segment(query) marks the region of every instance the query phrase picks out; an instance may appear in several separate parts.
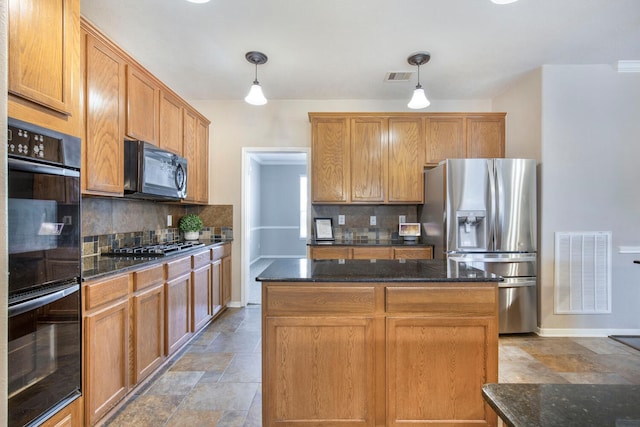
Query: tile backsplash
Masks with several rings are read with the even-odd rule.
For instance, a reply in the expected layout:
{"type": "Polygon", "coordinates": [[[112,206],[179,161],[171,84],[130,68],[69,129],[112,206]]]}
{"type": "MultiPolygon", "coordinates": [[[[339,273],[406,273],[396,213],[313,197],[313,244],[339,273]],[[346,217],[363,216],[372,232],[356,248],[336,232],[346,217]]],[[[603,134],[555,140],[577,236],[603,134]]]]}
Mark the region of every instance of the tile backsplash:
{"type": "Polygon", "coordinates": [[[180,231],[177,227],[179,219],[187,213],[196,213],[202,218],[204,227],[200,232],[200,239],[222,238],[233,239],[233,205],[190,206],[142,200],[84,197],[82,201],[83,258],[95,256],[115,248],[145,244],[162,243],[171,243],[182,239],[180,231]],[[167,225],[167,216],[172,215],[172,226],[167,225]]]}
{"type": "MultiPolygon", "coordinates": [[[[331,218],[335,238],[339,240],[356,241],[387,240],[397,238],[400,215],[405,215],[405,222],[417,222],[417,205],[312,205],[312,218],[331,218]],[[345,215],[345,225],[340,225],[338,219],[339,215],[345,215]],[[370,216],[376,216],[376,226],[370,225],[370,216]]],[[[314,233],[312,221],[312,235],[314,233]]]]}

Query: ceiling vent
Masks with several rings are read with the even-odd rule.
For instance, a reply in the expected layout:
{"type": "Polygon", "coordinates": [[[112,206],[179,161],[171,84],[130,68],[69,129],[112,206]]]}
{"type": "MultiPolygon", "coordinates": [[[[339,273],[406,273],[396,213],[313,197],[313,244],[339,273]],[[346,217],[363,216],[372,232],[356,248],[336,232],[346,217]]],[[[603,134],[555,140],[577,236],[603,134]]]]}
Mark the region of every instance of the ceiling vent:
{"type": "Polygon", "coordinates": [[[401,71],[403,72],[388,72],[385,74],[384,81],[387,82],[396,82],[400,81],[404,82],[409,81],[414,73],[415,72],[405,72],[401,71]]]}

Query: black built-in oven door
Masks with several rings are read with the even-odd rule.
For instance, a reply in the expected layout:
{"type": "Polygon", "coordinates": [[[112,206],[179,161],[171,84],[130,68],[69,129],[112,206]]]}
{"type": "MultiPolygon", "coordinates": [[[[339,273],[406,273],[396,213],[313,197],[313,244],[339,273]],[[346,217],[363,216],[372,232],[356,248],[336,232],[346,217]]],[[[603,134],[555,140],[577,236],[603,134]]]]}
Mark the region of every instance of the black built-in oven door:
{"type": "Polygon", "coordinates": [[[77,281],[80,276],[80,228],[81,222],[80,211],[79,172],[75,170],[32,162],[20,159],[9,158],[8,193],[9,292],[9,303],[20,302],[16,300],[33,298],[27,294],[46,292],[48,287],[55,287],[63,283],[77,281]]]}

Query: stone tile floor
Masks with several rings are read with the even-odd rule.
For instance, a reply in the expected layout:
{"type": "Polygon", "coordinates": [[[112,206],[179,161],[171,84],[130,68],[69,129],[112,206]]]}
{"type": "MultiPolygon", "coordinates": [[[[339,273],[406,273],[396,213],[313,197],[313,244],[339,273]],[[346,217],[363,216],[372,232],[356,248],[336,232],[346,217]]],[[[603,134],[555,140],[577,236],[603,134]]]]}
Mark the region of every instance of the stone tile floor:
{"type": "MultiPolygon", "coordinates": [[[[132,400],[103,424],[109,426],[154,426],[224,427],[231,426],[250,427],[261,426],[261,318],[259,304],[244,308],[228,310],[218,319],[205,328],[183,351],[135,395],[132,400]]],[[[499,346],[499,381],[507,383],[543,383],[640,384],[640,351],[608,338],[543,338],[533,334],[501,336],[499,346]]]]}

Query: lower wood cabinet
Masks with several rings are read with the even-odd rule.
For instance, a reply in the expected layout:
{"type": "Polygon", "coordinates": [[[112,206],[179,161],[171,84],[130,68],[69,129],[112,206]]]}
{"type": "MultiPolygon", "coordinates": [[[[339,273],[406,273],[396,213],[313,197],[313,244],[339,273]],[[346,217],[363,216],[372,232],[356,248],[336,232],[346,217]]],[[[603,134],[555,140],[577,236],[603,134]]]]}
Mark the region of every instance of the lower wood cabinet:
{"type": "Polygon", "coordinates": [[[171,355],[185,344],[189,339],[193,331],[191,324],[191,304],[192,300],[191,283],[191,261],[190,257],[185,257],[165,264],[167,280],[165,285],[166,301],[166,330],[165,350],[167,355],[171,355]]]}
{"type": "Polygon", "coordinates": [[[207,324],[213,315],[212,298],[212,290],[213,292],[212,282],[211,265],[210,261],[211,257],[211,250],[206,250],[198,254],[192,256],[193,270],[191,274],[192,288],[192,297],[193,301],[191,305],[192,309],[192,331],[197,331],[207,324]]]}
{"type": "Polygon", "coordinates": [[[433,259],[433,250],[431,246],[416,246],[412,247],[400,246],[375,246],[309,246],[309,257],[312,259],[433,259]]]}
{"type": "Polygon", "coordinates": [[[83,399],[78,404],[83,406],[79,423],[65,424],[71,418],[60,415],[64,413],[72,417],[75,412],[59,412],[61,424],[45,424],[53,426],[95,425],[140,384],[166,362],[170,356],[180,349],[200,330],[222,311],[231,297],[231,244],[227,243],[181,257],[171,258],[166,262],[144,267],[127,273],[84,282],[82,290],[83,324],[83,399]]]}
{"type": "Polygon", "coordinates": [[[382,283],[287,283],[269,282],[263,289],[263,426],[336,426],[496,426],[496,415],[482,398],[481,385],[498,380],[497,287],[489,283],[396,283],[392,286],[382,283]]]}
{"type": "Polygon", "coordinates": [[[131,297],[133,312],[133,321],[131,349],[133,356],[132,377],[131,381],[133,385],[137,384],[153,372],[162,364],[165,359],[164,343],[165,305],[164,270],[162,265],[158,265],[133,273],[133,285],[134,291],[131,297]]]}
{"type": "Polygon", "coordinates": [[[129,288],[129,275],[121,275],[102,281],[86,283],[83,287],[83,311],[84,361],[83,391],[85,404],[85,416],[88,424],[93,425],[128,393],[130,382],[129,345],[130,337],[129,333],[130,307],[128,296],[129,288]]]}
{"type": "Polygon", "coordinates": [[[79,397],[40,425],[40,427],[81,427],[84,425],[83,414],[83,398],[79,397]]]}

